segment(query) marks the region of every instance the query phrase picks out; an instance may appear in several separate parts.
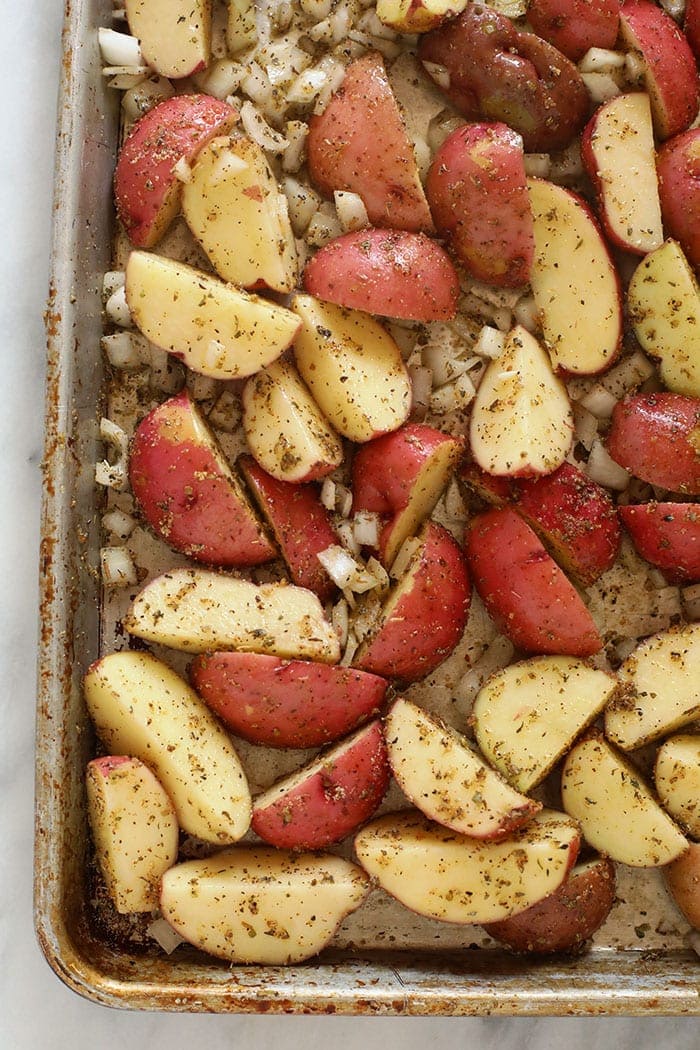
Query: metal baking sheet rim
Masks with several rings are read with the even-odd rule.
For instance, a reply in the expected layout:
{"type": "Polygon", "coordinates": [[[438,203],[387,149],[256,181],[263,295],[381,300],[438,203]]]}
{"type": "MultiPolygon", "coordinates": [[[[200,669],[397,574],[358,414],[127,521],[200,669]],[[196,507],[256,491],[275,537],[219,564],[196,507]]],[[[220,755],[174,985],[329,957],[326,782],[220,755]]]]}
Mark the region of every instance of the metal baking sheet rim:
{"type": "Polygon", "coordinates": [[[699,961],[693,952],[652,952],[597,950],[574,960],[519,960],[500,951],[466,950],[457,954],[328,952],[300,967],[237,967],[180,948],[175,957],[154,958],[117,950],[91,932],[87,923],[86,840],[82,774],[93,738],[79,693],[82,673],[97,653],[99,594],[94,554],[99,544],[93,473],[98,444],[100,378],[97,360],[101,320],[100,279],[109,262],[111,173],[117,130],[116,104],[101,81],[95,27],[108,22],[111,5],[100,0],[77,0],[66,5],[57,140],[51,281],[46,314],[47,339],[46,434],[40,563],[40,633],[38,679],[35,838],[35,927],[46,960],[66,985],[90,1000],[113,1007],[198,1012],[432,1015],[696,1015],[700,1013],[699,961]]]}

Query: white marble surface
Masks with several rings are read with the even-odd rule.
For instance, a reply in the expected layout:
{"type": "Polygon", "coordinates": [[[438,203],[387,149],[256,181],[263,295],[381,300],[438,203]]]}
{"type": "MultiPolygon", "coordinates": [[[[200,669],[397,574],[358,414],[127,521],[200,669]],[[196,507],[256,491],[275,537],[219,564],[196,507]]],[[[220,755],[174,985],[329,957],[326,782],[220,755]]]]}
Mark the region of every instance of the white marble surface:
{"type": "Polygon", "coordinates": [[[36,624],[36,579],[42,438],[44,337],[41,317],[46,290],[49,249],[54,112],[59,63],[61,8],[59,0],[35,0],[14,6],[5,0],[2,45],[6,84],[0,114],[4,147],[0,168],[0,226],[4,241],[0,256],[0,324],[4,395],[0,423],[0,541],[3,586],[0,601],[0,660],[2,664],[0,762],[0,1045],[7,1050],[82,1050],[87,1047],[110,1050],[130,1042],[153,1050],[197,1044],[213,1050],[231,1046],[265,1048],[319,1048],[329,1041],[341,1048],[396,1046],[417,1050],[429,1041],[449,1041],[465,1048],[543,1050],[561,1045],[576,1050],[591,1045],[645,1049],[660,1046],[683,1050],[700,1047],[700,1026],[696,1020],[490,1020],[468,1019],[440,1020],[172,1016],[119,1013],[83,1001],[59,982],[42,958],[34,938],[31,911],[34,675],[36,624]]]}

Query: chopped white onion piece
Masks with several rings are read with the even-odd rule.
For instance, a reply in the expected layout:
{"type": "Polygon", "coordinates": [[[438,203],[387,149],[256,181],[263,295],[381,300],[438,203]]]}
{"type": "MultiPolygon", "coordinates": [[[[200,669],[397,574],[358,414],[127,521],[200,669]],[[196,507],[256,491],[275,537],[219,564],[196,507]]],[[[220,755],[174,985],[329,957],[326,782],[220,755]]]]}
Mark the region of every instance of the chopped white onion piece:
{"type": "Polygon", "coordinates": [[[623,68],[625,64],[625,52],[596,47],[591,47],[583,56],[578,64],[579,72],[584,73],[609,73],[614,70],[623,68]]]}
{"type": "Polygon", "coordinates": [[[126,547],[103,547],[100,552],[101,575],[106,586],[113,587],[123,587],[137,585],[138,577],[131,553],[126,547]]]}
{"type": "Polygon", "coordinates": [[[597,418],[601,420],[609,419],[618,400],[600,383],[595,383],[591,389],[580,400],[580,404],[597,418]]]}
{"type": "Polygon", "coordinates": [[[516,323],[524,327],[531,333],[536,333],[540,327],[540,313],[538,309],[534,298],[530,293],[521,297],[514,307],[513,313],[516,323]]]}
{"type": "Polygon", "coordinates": [[[424,366],[410,365],[408,369],[412,387],[412,401],[411,416],[415,419],[423,419],[429,407],[432,388],[432,371],[424,366]]]}
{"type": "Polygon", "coordinates": [[[145,65],[138,38],[124,33],[118,32],[108,28],[98,28],[98,41],[103,62],[107,66],[124,66],[141,67],[145,65]]]}
{"type": "Polygon", "coordinates": [[[330,18],[326,17],[319,20],[307,30],[308,37],[316,43],[320,43],[331,44],[333,37],[333,26],[330,18]]]}
{"type": "Polygon", "coordinates": [[[181,387],[183,380],[182,364],[167,352],[150,344],[150,361],[151,383],[153,388],[164,393],[174,393],[181,387]]]}
{"type": "Polygon", "coordinates": [[[680,589],[675,586],[668,586],[664,580],[664,586],[658,589],[655,593],[654,611],[660,615],[665,617],[672,618],[681,614],[681,596],[680,589]]]}
{"type": "Polygon", "coordinates": [[[626,394],[639,386],[653,375],[655,370],[653,365],[641,351],[636,351],[606,373],[601,381],[603,386],[609,391],[616,400],[620,399],[626,394]]]}
{"type": "Polygon", "coordinates": [[[239,89],[246,74],[246,67],[240,63],[228,58],[220,58],[211,64],[204,73],[199,74],[193,78],[200,90],[204,93],[223,100],[239,89]]]}
{"type": "Polygon", "coordinates": [[[559,153],[552,154],[551,159],[550,177],[552,181],[573,179],[582,176],[584,172],[579,142],[575,139],[568,148],[559,153]]]}
{"type": "Polygon", "coordinates": [[[358,29],[363,32],[379,38],[393,41],[397,39],[397,34],[391,28],[380,21],[374,9],[368,9],[360,18],[356,24],[358,29]]]}
{"type": "Polygon", "coordinates": [[[170,81],[163,77],[157,76],[151,76],[140,80],[138,84],[126,91],[122,98],[122,109],[127,119],[134,122],[160,102],[167,98],[172,97],[174,93],[174,89],[170,81]]]}
{"type": "Polygon", "coordinates": [[[208,421],[214,428],[225,433],[232,434],[240,431],[242,414],[240,398],[232,388],[225,388],[216,401],[208,415],[208,421]]]}
{"type": "Polygon", "coordinates": [[[335,496],[336,506],[335,508],[340,516],[347,519],[351,513],[352,505],[352,492],[344,485],[337,483],[335,490],[335,496]]]}
{"type": "Polygon", "coordinates": [[[112,323],[123,328],[129,328],[132,324],[131,314],[126,300],[125,289],[123,285],[114,291],[107,301],[105,308],[107,319],[112,323]]]}
{"type": "Polygon", "coordinates": [[[616,491],[624,491],[629,484],[630,476],[626,470],[613,460],[600,440],[596,439],[591,448],[587,466],[587,472],[591,479],[604,486],[616,491]]]}
{"type": "Polygon", "coordinates": [[[379,543],[380,521],[380,517],[378,513],[363,510],[355,513],[353,517],[353,531],[355,540],[360,547],[364,546],[376,549],[379,543]]]}
{"type": "Polygon", "coordinates": [[[288,90],[286,96],[288,102],[295,104],[305,105],[312,102],[326,84],[328,77],[324,71],[316,68],[306,70],[299,75],[288,90]]]}
{"type": "Polygon", "coordinates": [[[320,493],[320,501],[326,510],[334,513],[336,504],[335,493],[336,484],[331,477],[325,477],[322,483],[320,493]]]}
{"type": "Polygon", "coordinates": [[[103,515],[102,521],[102,525],[105,531],[110,534],[123,541],[130,536],[137,524],[136,520],[133,516],[115,508],[103,515]]]}
{"type": "Polygon", "coordinates": [[[108,76],[107,86],[111,89],[125,92],[129,90],[134,90],[147,79],[148,68],[144,67],[123,67],[128,71],[124,72],[114,73],[114,69],[119,67],[106,67],[103,71],[103,75],[108,76]]]}
{"type": "Polygon", "coordinates": [[[445,111],[445,114],[431,120],[428,130],[427,139],[428,144],[432,151],[437,151],[448,136],[459,127],[463,126],[466,122],[463,118],[455,115],[450,111],[445,111]]]}
{"type": "Polygon", "coordinates": [[[433,384],[437,387],[441,387],[446,384],[453,381],[467,370],[469,365],[468,361],[458,358],[449,348],[429,342],[422,348],[421,357],[423,365],[431,371],[433,384]]]}
{"type": "Polygon", "coordinates": [[[390,578],[388,573],[377,557],[372,556],[368,559],[366,567],[367,571],[377,580],[376,589],[380,594],[384,594],[390,588],[390,578]]]}
{"type": "Polygon", "coordinates": [[[260,114],[251,101],[245,101],[240,108],[242,126],[248,134],[262,149],[275,154],[282,154],[289,144],[287,139],[281,134],[273,129],[260,114]]]}
{"type": "Polygon", "coordinates": [[[199,402],[210,401],[217,397],[220,389],[220,381],[211,377],[192,372],[188,372],[187,379],[187,388],[193,400],[199,402]]]}
{"type": "Polygon", "coordinates": [[[337,215],[344,232],[351,232],[369,226],[369,221],[366,208],[362,199],[358,194],[348,191],[334,191],[334,202],[337,215]]]}
{"type": "Polygon", "coordinates": [[[588,91],[591,101],[596,104],[603,103],[621,94],[623,90],[616,81],[610,74],[606,73],[590,72],[592,73],[582,73],[581,77],[588,91]]]}
{"type": "Polygon", "coordinates": [[[333,94],[338,90],[345,76],[345,66],[332,56],[327,56],[319,62],[317,68],[322,68],[327,74],[328,78],[326,83],[320,92],[313,112],[317,115],[323,112],[333,94]]]}
{"type": "Polygon", "coordinates": [[[119,455],[126,454],[128,447],[128,438],[126,432],[117,424],[106,417],[102,417],[100,421],[100,437],[102,441],[110,445],[119,455]]]}
{"type": "Polygon", "coordinates": [[[307,187],[291,176],[286,176],[283,181],[282,185],[288,203],[290,219],[293,231],[296,237],[303,235],[311,220],[321,204],[321,199],[313,190],[307,187]]]}
{"type": "Polygon", "coordinates": [[[521,297],[522,293],[520,289],[515,289],[499,288],[480,281],[471,280],[468,287],[470,292],[479,299],[497,308],[505,308],[511,312],[517,302],[521,297]]]}
{"type": "Polygon", "coordinates": [[[646,72],[646,66],[639,52],[633,51],[628,51],[625,56],[625,78],[631,87],[642,87],[643,85],[646,72]]]}
{"type": "Polygon", "coordinates": [[[336,215],[334,206],[327,201],[322,203],[312,218],[307,229],[305,239],[308,244],[315,247],[322,247],[330,241],[340,236],[343,231],[336,215]]]}
{"type": "Polygon", "coordinates": [[[147,928],[147,932],[150,937],[156,941],[159,945],[167,954],[171,954],[185,940],[162,918],[158,918],[149,924],[147,928]]]}
{"type": "Polygon", "coordinates": [[[150,345],[143,335],[137,332],[123,330],[101,338],[101,347],[111,366],[119,370],[136,370],[150,361],[150,345]]]}
{"type": "Polygon", "coordinates": [[[285,126],[285,134],[288,144],[283,156],[282,165],[283,170],[288,173],[297,173],[304,162],[306,139],[308,132],[308,126],[302,121],[288,121],[285,126]]]}
{"type": "Polygon", "coordinates": [[[346,519],[339,522],[336,527],[336,531],[342,545],[354,556],[360,556],[360,549],[355,539],[352,522],[346,519]]]}
{"type": "Polygon", "coordinates": [[[446,91],[450,89],[451,80],[449,70],[445,66],[435,63],[423,60],[422,64],[430,78],[436,83],[439,88],[446,91]]]}
{"type": "Polygon", "coordinates": [[[97,484],[120,491],[125,491],[127,484],[127,475],[128,439],[124,430],[115,423],[104,417],[100,420],[100,437],[102,441],[113,449],[116,454],[115,462],[111,463],[106,459],[97,463],[95,469],[95,479],[97,484]]]}
{"type": "Polygon", "coordinates": [[[524,17],[527,12],[529,0],[486,0],[486,5],[492,8],[501,14],[511,19],[516,19],[524,17]]]}
{"type": "Polygon", "coordinates": [[[349,613],[347,601],[342,597],[332,608],[331,613],[331,623],[338,637],[341,648],[344,648],[348,640],[349,628],[349,613]]]}
{"type": "Polygon", "coordinates": [[[339,545],[333,545],[317,554],[319,560],[335,584],[344,591],[350,590],[356,593],[363,593],[377,586],[377,579],[370,573],[343,547],[339,545]]]}
{"type": "Polygon", "coordinates": [[[583,445],[586,450],[590,451],[594,443],[598,437],[598,421],[596,417],[579,403],[573,402],[573,408],[575,435],[576,441],[583,445]]]}
{"type": "Polygon", "coordinates": [[[550,159],[549,154],[543,153],[524,154],[524,165],[526,175],[533,177],[545,178],[549,175],[550,169],[550,159]]]}
{"type": "Polygon", "coordinates": [[[113,293],[119,289],[124,287],[125,283],[125,271],[106,271],[103,277],[102,288],[102,292],[103,302],[109,300],[113,293]]]}
{"type": "Polygon", "coordinates": [[[475,353],[482,357],[485,357],[493,360],[500,356],[505,345],[505,334],[501,331],[490,326],[483,326],[480,331],[479,335],[474,348],[475,353]]]}
{"type": "Polygon", "coordinates": [[[183,156],[176,162],[172,169],[172,172],[179,181],[186,184],[192,181],[192,169],[186,158],[183,156]]]}
{"type": "Polygon", "coordinates": [[[359,642],[351,631],[348,636],[345,649],[339,664],[341,666],[351,666],[352,662],[359,647],[359,642]]]}
{"type": "Polygon", "coordinates": [[[700,620],[700,582],[683,588],[681,592],[681,596],[684,610],[688,619],[694,621],[700,620]]]}
{"type": "Polygon", "coordinates": [[[498,307],[493,312],[493,318],[494,322],[500,331],[505,334],[508,333],[513,326],[512,321],[512,311],[505,307],[498,307]]]}
{"type": "Polygon", "coordinates": [[[331,11],[332,5],[332,0],[299,0],[299,5],[303,13],[314,21],[320,20],[328,17],[331,11]]]}
{"type": "Polygon", "coordinates": [[[351,631],[360,643],[375,626],[381,611],[381,601],[377,590],[372,590],[364,595],[357,604],[357,608],[352,624],[351,631]]]}

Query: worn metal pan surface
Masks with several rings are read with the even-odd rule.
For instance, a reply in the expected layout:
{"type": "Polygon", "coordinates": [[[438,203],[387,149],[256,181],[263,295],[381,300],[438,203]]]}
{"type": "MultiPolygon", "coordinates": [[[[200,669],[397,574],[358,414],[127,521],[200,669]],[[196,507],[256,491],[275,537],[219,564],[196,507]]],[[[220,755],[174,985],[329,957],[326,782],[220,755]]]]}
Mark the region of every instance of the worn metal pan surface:
{"type": "Polygon", "coordinates": [[[41,637],[37,724],[35,909],[37,933],[47,959],[60,978],[78,992],[102,1004],[151,1010],[448,1015],[471,1014],[700,1014],[698,957],[683,948],[682,935],[656,878],[620,887],[620,921],[581,959],[547,961],[521,960],[465,938],[463,929],[439,930],[382,899],[343,926],[331,950],[307,964],[286,968],[232,967],[182,946],[170,957],[130,930],[104,923],[90,868],[82,774],[94,742],[81,697],[79,681],[98,651],[110,616],[102,616],[98,571],[99,513],[93,466],[99,453],[98,426],[104,392],[99,349],[102,318],[101,279],[111,260],[111,181],[118,130],[117,101],[103,85],[95,28],[108,22],[111,4],[104,0],[79,0],[66,6],[58,139],[52,280],[47,315],[48,345],[45,475],[41,561],[41,637]],[[631,915],[645,909],[643,940],[630,945],[631,915]]]}

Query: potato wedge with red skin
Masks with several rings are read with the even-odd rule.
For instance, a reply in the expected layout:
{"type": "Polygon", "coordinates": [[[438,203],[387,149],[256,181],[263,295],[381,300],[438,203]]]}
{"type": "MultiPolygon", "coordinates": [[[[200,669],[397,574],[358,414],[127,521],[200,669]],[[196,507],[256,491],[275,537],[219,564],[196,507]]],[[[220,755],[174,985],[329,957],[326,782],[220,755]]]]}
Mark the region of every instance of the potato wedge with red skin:
{"type": "Polygon", "coordinates": [[[243,455],[238,459],[237,464],[275,536],[293,582],[316,593],[322,602],[330,600],[337,588],[317,557],[320,552],[339,542],[328,512],[321,502],[318,488],[311,483],[293,483],[281,481],[264,471],[252,456],[243,455]]]}
{"type": "Polygon", "coordinates": [[[617,39],[619,23],[619,0],[530,0],[526,16],[535,33],[556,48],[573,62],[578,62],[591,47],[613,49],[617,39]]]}
{"type": "Polygon", "coordinates": [[[455,316],[459,287],[457,274],[447,254],[437,243],[421,233],[390,231],[371,227],[338,237],[320,249],[307,265],[304,274],[304,289],[318,298],[372,314],[421,321],[448,320],[455,316]]]}
{"type": "Polygon", "coordinates": [[[402,33],[421,33],[426,32],[463,11],[469,0],[377,0],[376,11],[379,20],[390,28],[402,33]]]}
{"type": "Polygon", "coordinates": [[[463,14],[421,37],[418,46],[418,56],[421,61],[446,67],[451,83],[445,93],[456,108],[468,119],[502,121],[522,135],[526,152],[546,152],[563,149],[581,129],[588,116],[589,96],[581,76],[573,63],[548,43],[534,34],[519,31],[510,20],[489,8],[469,3],[463,14]]]}
{"type": "Polygon", "coordinates": [[[532,530],[514,509],[506,507],[490,510],[472,520],[465,537],[465,551],[474,584],[488,611],[501,631],[519,648],[532,653],[590,656],[602,649],[602,642],[596,626],[578,593],[532,530]]]}
{"type": "Polygon", "coordinates": [[[475,278],[497,286],[517,287],[529,281],[534,249],[533,224],[526,184],[522,138],[503,123],[477,123],[459,127],[445,140],[436,153],[427,176],[426,191],[437,229],[444,236],[460,261],[475,278]]]}
{"type": "Polygon", "coordinates": [[[657,155],[657,169],[663,220],[667,235],[678,241],[692,266],[700,269],[700,128],[694,128],[673,137],[663,144],[657,155]]]}
{"type": "Polygon", "coordinates": [[[663,870],[664,879],[667,887],[676,904],[690,925],[694,928],[700,930],[700,842],[691,842],[686,852],[680,857],[666,866],[663,870]]]}
{"type": "Polygon", "coordinates": [[[632,395],[618,402],[613,411],[611,426],[607,439],[607,449],[612,458],[636,477],[653,485],[670,491],[692,495],[700,495],[700,400],[679,394],[662,392],[658,393],[632,395]]]}
{"type": "Polygon", "coordinates": [[[378,52],[370,52],[347,65],[343,81],[321,114],[311,116],[307,141],[308,164],[311,181],[325,196],[332,198],[334,191],[352,191],[362,198],[371,224],[401,230],[433,232],[433,222],[420,179],[416,161],[403,119],[386,74],[382,57],[378,52]]]}
{"type": "Polygon", "coordinates": [[[686,0],[684,24],[684,34],[688,43],[696,58],[700,60],[700,0],[686,0]]]}
{"type": "Polygon", "coordinates": [[[619,507],[620,516],[639,554],[646,560],[660,569],[670,583],[679,585],[700,581],[700,508],[697,504],[667,503],[652,503],[619,507]]]}
{"type": "Polygon", "coordinates": [[[657,753],[654,768],[654,781],[657,792],[664,808],[685,830],[693,839],[700,839],[700,734],[679,734],[665,740],[657,753]]]}
{"type": "Polygon", "coordinates": [[[650,98],[657,137],[664,140],[686,130],[697,114],[700,97],[700,83],[694,56],[681,30],[670,16],[659,6],[649,0],[626,0],[620,10],[620,39],[622,46],[639,53],[645,69],[644,86],[650,98]]]}
{"type": "Polygon", "coordinates": [[[621,530],[616,508],[608,492],[571,463],[566,462],[554,472],[536,479],[518,480],[514,483],[514,508],[536,532],[548,551],[566,572],[581,586],[588,586],[613,565],[620,548],[621,530]]]}
{"type": "Polygon", "coordinates": [[[129,476],[132,492],[141,511],[151,527],[171,547],[198,561],[223,567],[257,565],[276,558],[277,552],[261,525],[237,476],[233,473],[207,424],[187,391],[183,391],[154,409],[138,424],[130,445],[129,476]]]}
{"type": "Polygon", "coordinates": [[[159,241],[179,211],[183,185],[174,173],[173,168],[179,160],[192,163],[200,149],[216,136],[227,133],[238,120],[238,112],[225,102],[206,95],[173,95],[146,113],[130,130],[119,153],[114,178],[114,193],[118,217],[133,244],[139,247],[151,247],[159,241]]]}
{"type": "Polygon", "coordinates": [[[378,621],[355,655],[353,667],[407,682],[419,679],[433,671],[452,651],[459,640],[466,624],[471,594],[471,587],[464,557],[457,543],[445,528],[429,521],[420,534],[417,548],[409,562],[406,571],[390,593],[383,606],[378,621]]]}
{"type": "Polygon", "coordinates": [[[483,927],[488,934],[517,953],[549,954],[561,952],[578,953],[584,950],[587,942],[606,919],[615,901],[615,865],[603,856],[574,866],[565,881],[553,894],[516,915],[483,927]]]}
{"type": "Polygon", "coordinates": [[[380,722],[375,720],[319,756],[296,773],[279,781],[256,798],[253,805],[252,830],[268,843],[283,849],[320,849],[343,839],[371,816],[379,805],[389,787],[390,771],[386,748],[380,722]]]}
{"type": "Polygon", "coordinates": [[[268,655],[230,651],[197,656],[188,669],[195,690],[232,732],[255,744],[278,748],[305,748],[322,746],[336,740],[379,713],[389,684],[380,676],[342,666],[323,664],[306,660],[287,660],[268,655]]]}
{"type": "Polygon", "coordinates": [[[125,0],[126,16],[130,33],[138,38],[145,61],[162,76],[175,79],[191,76],[206,68],[211,57],[212,0],[125,0]]]}
{"type": "Polygon", "coordinates": [[[513,498],[517,483],[515,479],[509,477],[491,474],[484,470],[474,460],[464,460],[457,470],[457,480],[465,484],[469,490],[490,506],[500,507],[510,502],[513,498]]]}

